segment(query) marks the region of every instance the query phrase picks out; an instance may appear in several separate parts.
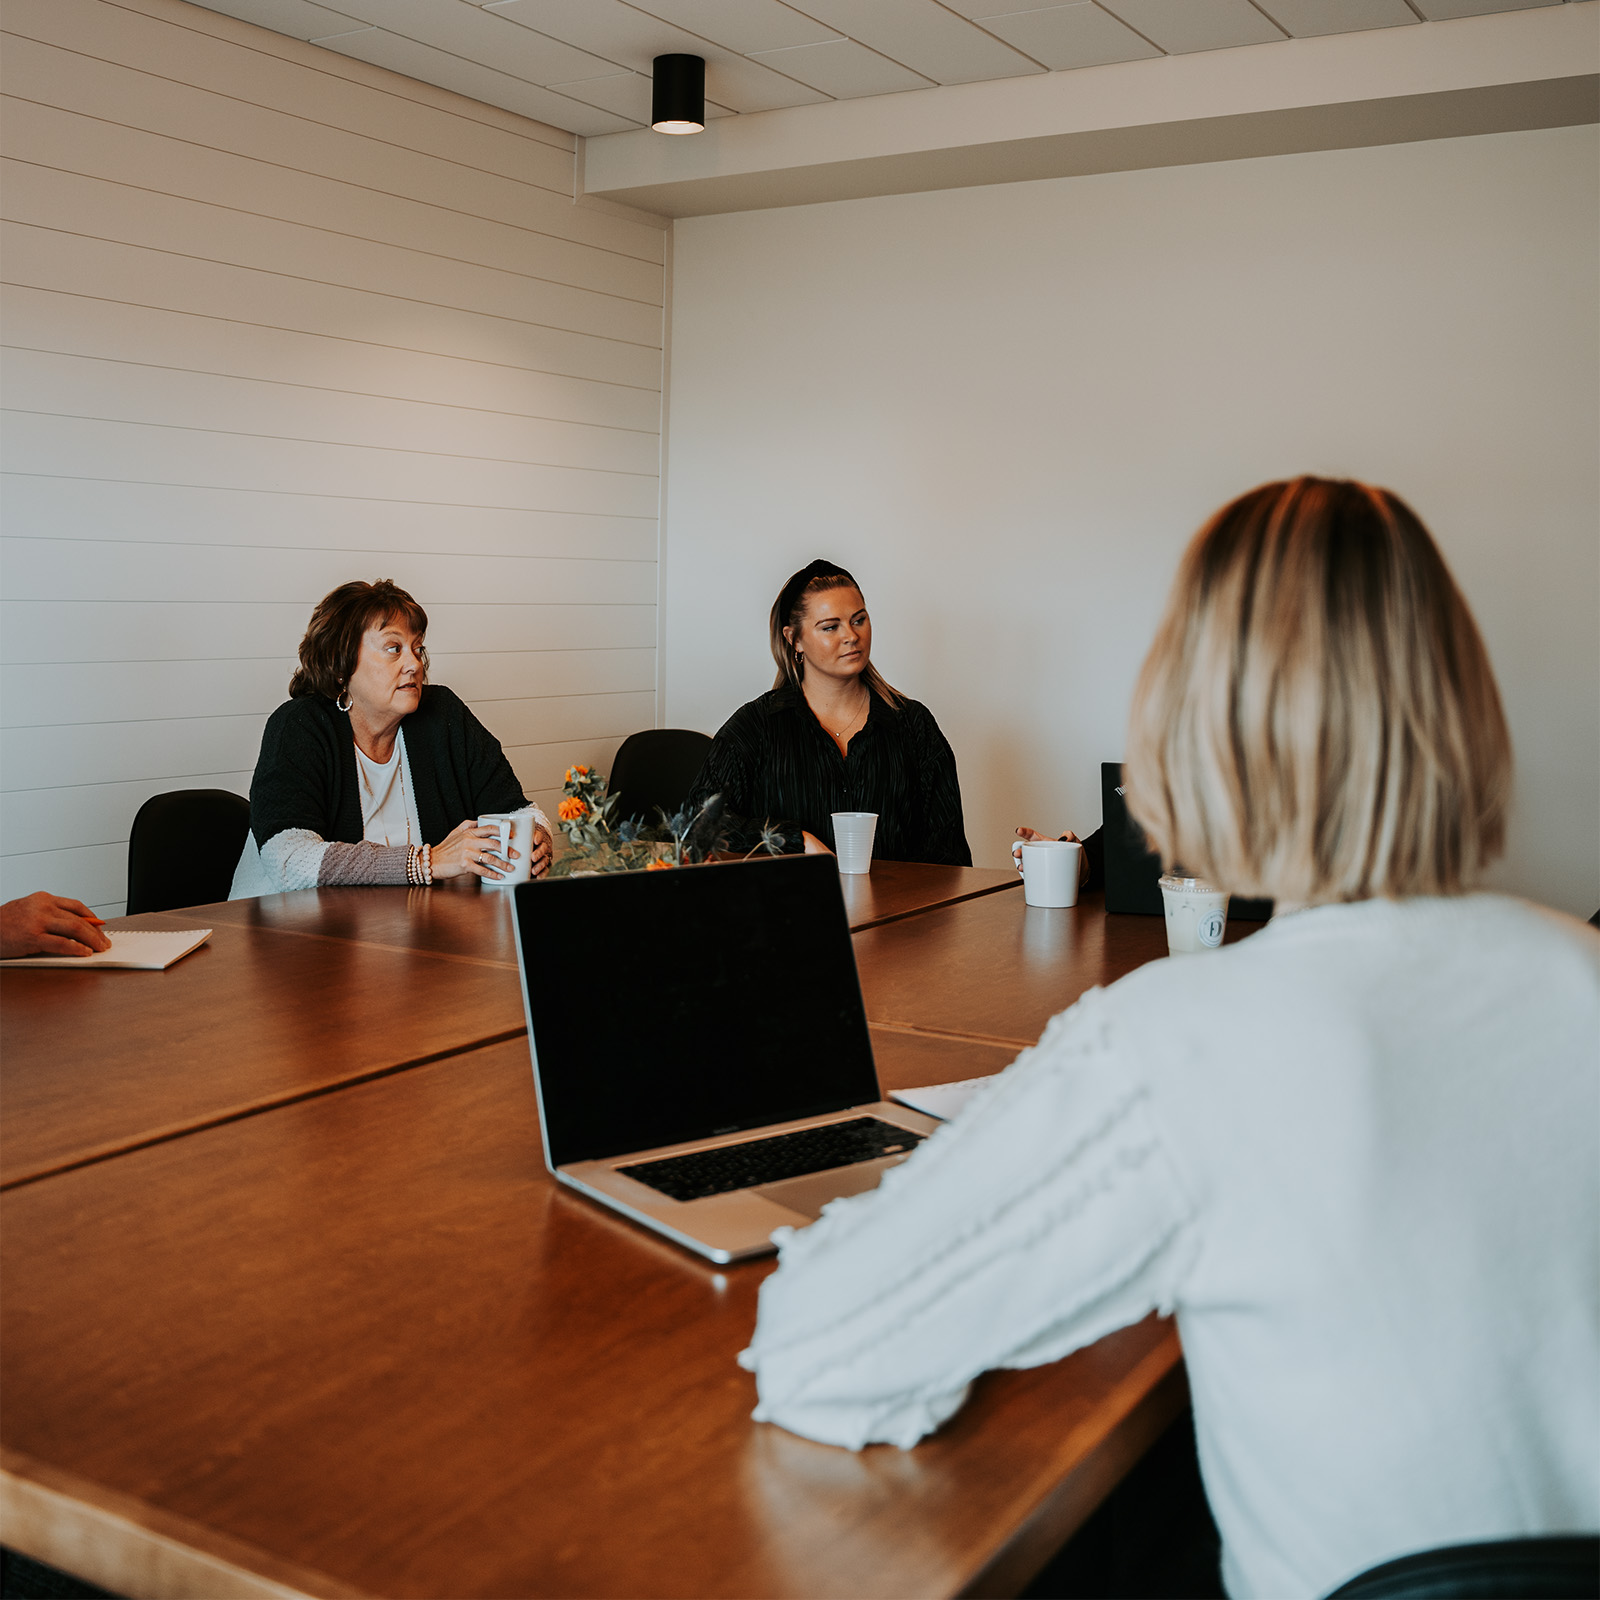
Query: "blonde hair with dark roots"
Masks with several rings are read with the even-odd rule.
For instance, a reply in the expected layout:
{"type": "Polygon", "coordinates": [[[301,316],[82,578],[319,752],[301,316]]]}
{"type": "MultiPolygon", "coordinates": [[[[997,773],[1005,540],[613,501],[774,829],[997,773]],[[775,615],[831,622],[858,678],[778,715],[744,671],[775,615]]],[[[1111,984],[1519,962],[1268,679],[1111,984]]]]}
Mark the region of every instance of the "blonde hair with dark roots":
{"type": "Polygon", "coordinates": [[[1389,491],[1354,482],[1305,477],[1259,487],[1221,509],[1185,551],[1166,611],[1135,691],[1124,772],[1129,808],[1160,856],[1233,892],[1304,903],[1461,892],[1503,849],[1511,780],[1510,740],[1497,687],[1478,629],[1432,538],[1410,507],[1389,491]]]}
{"type": "MultiPolygon", "coordinates": [[[[860,593],[860,586],[849,572],[819,559],[791,577],[780,593],[769,614],[770,648],[778,669],[773,688],[780,689],[787,686],[801,691],[803,683],[803,668],[795,650],[783,633],[786,626],[798,634],[813,595],[837,588],[850,587],[860,593]]],[[[888,683],[869,660],[861,675],[868,688],[892,708],[898,708],[906,698],[888,683]]]]}

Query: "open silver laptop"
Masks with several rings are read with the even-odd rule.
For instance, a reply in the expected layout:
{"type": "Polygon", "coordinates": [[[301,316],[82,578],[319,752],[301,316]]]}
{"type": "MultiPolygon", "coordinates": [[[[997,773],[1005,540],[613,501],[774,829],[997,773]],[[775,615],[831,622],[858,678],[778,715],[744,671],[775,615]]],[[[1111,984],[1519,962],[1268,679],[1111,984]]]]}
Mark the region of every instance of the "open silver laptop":
{"type": "Polygon", "coordinates": [[[870,1188],[939,1123],[881,1098],[835,861],[825,856],[756,861],[665,872],[615,874],[532,883],[514,889],[518,955],[546,1160],[557,1180],[717,1263],[768,1252],[774,1228],[808,1224],[829,1200],[870,1188]]]}

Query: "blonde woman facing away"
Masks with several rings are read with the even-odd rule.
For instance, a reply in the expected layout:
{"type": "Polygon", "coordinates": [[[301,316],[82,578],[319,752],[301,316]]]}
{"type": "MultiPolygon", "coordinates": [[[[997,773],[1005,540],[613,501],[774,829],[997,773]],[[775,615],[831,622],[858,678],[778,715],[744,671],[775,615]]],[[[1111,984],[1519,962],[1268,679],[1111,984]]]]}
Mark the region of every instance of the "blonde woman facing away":
{"type": "Polygon", "coordinates": [[[1191,543],[1135,695],[1126,766],[1130,808],[1160,853],[1236,891],[1295,906],[1249,940],[1202,959],[1158,961],[1083,999],[874,1193],[842,1202],[783,1244],[744,1363],[758,1374],[759,1417],[835,1445],[911,1444],[950,1417],[985,1368],[1041,1365],[1156,1310],[1176,1313],[1187,1363],[1203,1479],[1223,1540],[1224,1583],[1231,1596],[1318,1596],[1379,1562],[1446,1544],[1595,1528],[1600,1494],[1600,1314],[1595,1267],[1600,1129],[1600,935],[1580,922],[1471,885],[1502,847],[1512,758],[1499,698],[1478,630],[1427,531],[1395,495],[1358,484],[1305,478],[1261,487],[1221,510],[1191,543]]]}
{"type": "MultiPolygon", "coordinates": [[[[453,692],[427,682],[426,613],[412,596],[389,581],[345,583],[324,597],[312,613],[289,686],[290,699],[269,717],[251,786],[249,831],[229,898],[334,885],[426,885],[458,876],[494,880],[514,864],[489,848],[497,834],[476,824],[479,814],[517,810],[529,804],[498,742],[453,692]]],[[[552,852],[548,820],[534,807],[533,873],[547,872],[552,852]]]]}

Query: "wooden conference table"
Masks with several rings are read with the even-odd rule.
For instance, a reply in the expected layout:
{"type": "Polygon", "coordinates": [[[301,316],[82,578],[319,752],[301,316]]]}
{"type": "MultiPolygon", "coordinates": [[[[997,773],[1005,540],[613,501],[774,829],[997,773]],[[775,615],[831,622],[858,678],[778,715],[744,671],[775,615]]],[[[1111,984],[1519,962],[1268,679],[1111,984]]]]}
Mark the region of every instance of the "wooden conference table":
{"type": "MultiPolygon", "coordinates": [[[[316,891],[131,919],[132,926],[213,926],[211,942],[166,973],[7,972],[0,987],[5,1122],[0,1158],[5,1543],[129,1596],[935,1595],[1015,1592],[1068,1537],[1183,1404],[1176,1335],[1154,1318],[1036,1372],[989,1374],[958,1419],[914,1451],[840,1452],[749,1422],[754,1384],[736,1365],[770,1262],[716,1269],[558,1188],[544,1171],[505,898],[475,889],[316,891]]],[[[1076,995],[1164,952],[1159,919],[1106,917],[1096,899],[1060,912],[1026,907],[1010,873],[881,864],[846,891],[880,1075],[888,1089],[997,1071],[1076,995]]]]}

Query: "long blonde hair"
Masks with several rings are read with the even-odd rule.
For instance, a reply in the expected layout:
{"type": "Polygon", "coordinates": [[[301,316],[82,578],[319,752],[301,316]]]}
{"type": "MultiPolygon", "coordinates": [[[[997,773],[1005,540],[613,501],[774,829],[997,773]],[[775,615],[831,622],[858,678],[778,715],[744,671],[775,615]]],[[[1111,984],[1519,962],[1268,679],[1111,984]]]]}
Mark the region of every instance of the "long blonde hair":
{"type": "MultiPolygon", "coordinates": [[[[780,592],[769,614],[770,647],[778,669],[773,689],[789,686],[801,691],[803,684],[803,667],[800,654],[784,635],[786,627],[798,635],[811,595],[840,587],[860,588],[851,574],[836,564],[818,559],[791,576],[780,592]]],[[[860,676],[868,688],[892,708],[898,708],[905,698],[884,679],[869,659],[860,676]]]]}
{"type": "Polygon", "coordinates": [[[1498,691],[1479,631],[1433,540],[1413,511],[1391,492],[1354,482],[1303,477],[1259,487],[1221,509],[1191,541],[1135,691],[1125,769],[1129,809],[1161,856],[1236,892],[1302,903],[1459,892],[1503,850],[1511,779],[1511,746],[1498,691]]]}

